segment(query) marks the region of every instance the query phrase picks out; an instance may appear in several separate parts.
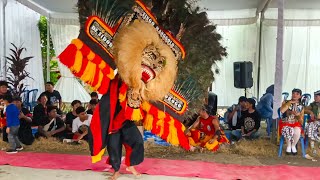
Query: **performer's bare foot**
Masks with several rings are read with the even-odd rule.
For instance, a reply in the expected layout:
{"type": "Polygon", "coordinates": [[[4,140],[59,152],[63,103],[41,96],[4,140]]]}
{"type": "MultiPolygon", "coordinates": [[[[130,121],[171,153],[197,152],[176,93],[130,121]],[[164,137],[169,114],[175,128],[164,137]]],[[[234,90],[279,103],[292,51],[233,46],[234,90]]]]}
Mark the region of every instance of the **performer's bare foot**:
{"type": "Polygon", "coordinates": [[[120,175],[121,175],[119,171],[115,172],[114,173],[109,179],[110,180],[114,180],[118,179],[120,175]]]}
{"type": "Polygon", "coordinates": [[[136,170],[134,167],[135,166],[130,166],[126,168],[126,170],[132,173],[136,178],[140,178],[141,176],[141,174],[137,171],[136,170]]]}

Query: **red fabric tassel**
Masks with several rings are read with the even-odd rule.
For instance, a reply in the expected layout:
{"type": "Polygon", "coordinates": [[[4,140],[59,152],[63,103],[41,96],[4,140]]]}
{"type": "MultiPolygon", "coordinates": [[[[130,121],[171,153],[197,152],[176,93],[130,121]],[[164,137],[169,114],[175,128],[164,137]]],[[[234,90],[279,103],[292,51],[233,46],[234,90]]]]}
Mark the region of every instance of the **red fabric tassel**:
{"type": "Polygon", "coordinates": [[[167,138],[169,134],[170,129],[169,128],[169,123],[171,119],[169,115],[166,114],[166,116],[164,120],[164,130],[163,134],[161,138],[165,140],[166,142],[167,140],[167,138]]]}
{"type": "Polygon", "coordinates": [[[103,94],[107,93],[109,87],[110,79],[104,75],[104,76],[102,80],[101,86],[99,87],[97,91],[101,94],[103,94]]]}
{"type": "Polygon", "coordinates": [[[82,48],[80,49],[81,53],[82,51],[83,57],[87,57],[91,50],[90,49],[86,44],[83,44],[82,48]]]}
{"type": "Polygon", "coordinates": [[[133,108],[127,106],[125,109],[125,119],[127,119],[131,120],[132,118],[131,117],[133,113],[133,108]]]}
{"type": "Polygon", "coordinates": [[[100,73],[99,74],[100,70],[98,66],[96,66],[96,71],[92,85],[93,87],[97,85],[99,81],[100,73]]]}
{"type": "Polygon", "coordinates": [[[128,89],[128,86],[123,82],[119,90],[119,93],[124,94],[125,94],[128,89]]]}
{"type": "Polygon", "coordinates": [[[102,148],[102,134],[101,130],[100,115],[100,108],[99,104],[98,104],[95,109],[91,122],[90,127],[91,133],[92,131],[92,136],[94,137],[93,150],[93,155],[97,155],[100,151],[102,148]]]}
{"type": "MultiPolygon", "coordinates": [[[[102,62],[100,61],[103,61],[100,57],[99,55],[95,54],[95,56],[93,60],[91,61],[94,63],[98,65],[102,62]]],[[[105,75],[106,75],[106,74],[105,73],[105,75]]]]}
{"type": "Polygon", "coordinates": [[[87,66],[88,62],[88,61],[85,56],[82,61],[82,63],[80,71],[77,73],[73,72],[75,76],[80,78],[83,74],[87,66]]]}
{"type": "Polygon", "coordinates": [[[190,148],[189,142],[187,137],[182,130],[182,125],[179,121],[175,119],[174,124],[177,130],[177,134],[179,141],[179,142],[181,146],[182,147],[187,150],[191,149],[190,148]]]}
{"type": "Polygon", "coordinates": [[[160,133],[160,129],[157,125],[158,119],[158,109],[153,106],[151,106],[150,111],[150,115],[151,113],[154,117],[154,119],[152,123],[153,123],[152,125],[153,127],[151,132],[154,134],[159,135],[160,133]]]}
{"type": "Polygon", "coordinates": [[[102,73],[106,75],[108,75],[110,72],[110,67],[108,66],[104,67],[106,68],[101,69],[102,73]]]}
{"type": "Polygon", "coordinates": [[[74,63],[77,50],[76,46],[73,44],[69,44],[67,47],[58,57],[63,64],[70,68],[74,63]]]}

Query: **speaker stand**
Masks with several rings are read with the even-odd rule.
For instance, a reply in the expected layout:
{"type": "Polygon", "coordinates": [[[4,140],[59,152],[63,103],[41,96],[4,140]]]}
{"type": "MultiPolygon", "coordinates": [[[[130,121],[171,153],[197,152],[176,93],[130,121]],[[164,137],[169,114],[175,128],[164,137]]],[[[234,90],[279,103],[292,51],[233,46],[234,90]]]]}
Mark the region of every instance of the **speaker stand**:
{"type": "Polygon", "coordinates": [[[244,89],[245,93],[245,97],[247,98],[247,88],[244,89]]]}

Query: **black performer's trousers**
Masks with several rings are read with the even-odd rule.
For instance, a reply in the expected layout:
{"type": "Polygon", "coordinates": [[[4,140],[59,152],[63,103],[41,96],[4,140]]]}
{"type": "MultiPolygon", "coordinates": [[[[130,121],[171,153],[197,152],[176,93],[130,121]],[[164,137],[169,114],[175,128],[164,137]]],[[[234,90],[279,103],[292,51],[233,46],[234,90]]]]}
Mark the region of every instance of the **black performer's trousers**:
{"type": "Polygon", "coordinates": [[[115,171],[119,171],[121,163],[122,151],[122,145],[124,145],[126,150],[125,164],[128,166],[134,166],[139,164],[143,161],[144,157],[144,151],[143,140],[140,132],[136,126],[133,121],[128,120],[124,122],[123,126],[117,133],[109,134],[108,136],[107,149],[109,156],[109,162],[112,166],[115,171]]]}

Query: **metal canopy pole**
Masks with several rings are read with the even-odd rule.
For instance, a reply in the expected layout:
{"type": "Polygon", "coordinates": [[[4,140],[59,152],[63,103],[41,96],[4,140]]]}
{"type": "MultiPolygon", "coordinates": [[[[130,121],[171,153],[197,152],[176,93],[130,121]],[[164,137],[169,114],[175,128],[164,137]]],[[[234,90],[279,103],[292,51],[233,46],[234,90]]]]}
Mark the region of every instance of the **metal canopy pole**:
{"type": "Polygon", "coordinates": [[[5,59],[4,60],[3,63],[4,61],[3,70],[3,74],[2,76],[4,80],[6,79],[7,69],[7,62],[5,56],[6,58],[6,15],[5,11],[7,3],[7,0],[3,0],[3,57],[0,57],[1,58],[5,59]]]}
{"type": "Polygon", "coordinates": [[[49,80],[50,82],[50,14],[47,18],[47,57],[46,62],[47,78],[46,78],[48,83],[49,80]]]}
{"type": "MultiPolygon", "coordinates": [[[[277,35],[276,56],[275,77],[274,88],[274,92],[273,119],[276,120],[274,125],[277,126],[278,124],[278,110],[281,106],[282,96],[283,76],[283,45],[284,25],[284,16],[283,18],[284,10],[284,0],[278,0],[278,14],[277,35]]],[[[272,133],[276,133],[274,130],[272,133]]]]}
{"type": "Polygon", "coordinates": [[[278,116],[277,110],[281,105],[282,95],[283,75],[283,45],[284,25],[284,19],[283,15],[284,9],[284,0],[278,0],[278,16],[277,35],[276,55],[275,78],[275,85],[274,104],[274,109],[273,118],[277,118],[278,116]]]}
{"type": "Polygon", "coordinates": [[[260,13],[259,20],[260,18],[259,29],[259,39],[258,60],[258,65],[257,82],[257,97],[259,100],[260,96],[260,87],[261,69],[261,64],[262,48],[262,44],[263,26],[264,14],[266,10],[267,10],[269,5],[272,0],[264,0],[259,6],[256,13],[257,17],[260,13]]]}
{"type": "Polygon", "coordinates": [[[260,79],[261,67],[262,45],[262,38],[263,22],[263,17],[262,12],[260,17],[259,32],[259,47],[258,54],[259,52],[258,57],[258,64],[257,81],[257,98],[259,101],[260,97],[260,79]]]}

